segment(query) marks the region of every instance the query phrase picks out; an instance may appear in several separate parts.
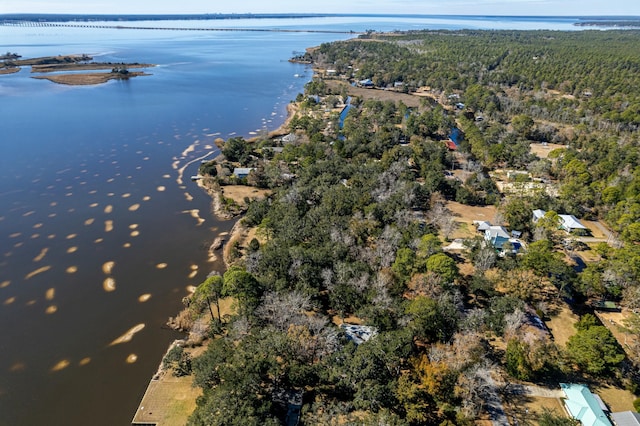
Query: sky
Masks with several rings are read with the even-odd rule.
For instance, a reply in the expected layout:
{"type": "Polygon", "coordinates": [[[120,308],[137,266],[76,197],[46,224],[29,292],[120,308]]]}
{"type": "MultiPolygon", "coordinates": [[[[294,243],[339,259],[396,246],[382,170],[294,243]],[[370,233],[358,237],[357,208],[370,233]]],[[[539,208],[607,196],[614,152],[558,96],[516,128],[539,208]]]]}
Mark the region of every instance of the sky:
{"type": "Polygon", "coordinates": [[[322,0],[315,1],[295,0],[234,0],[230,1],[190,0],[0,0],[0,13],[51,13],[94,14],[190,14],[213,13],[363,13],[390,14],[453,14],[476,15],[527,15],[576,16],[599,15],[631,15],[640,16],[640,1],[636,0],[396,0],[322,0]]]}

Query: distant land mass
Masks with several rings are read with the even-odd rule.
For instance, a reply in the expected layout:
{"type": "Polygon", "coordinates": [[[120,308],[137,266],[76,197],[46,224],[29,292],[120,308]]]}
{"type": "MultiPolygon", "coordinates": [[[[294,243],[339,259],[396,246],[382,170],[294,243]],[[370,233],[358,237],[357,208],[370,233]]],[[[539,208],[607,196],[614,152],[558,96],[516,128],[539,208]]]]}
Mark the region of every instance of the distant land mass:
{"type": "Polygon", "coordinates": [[[271,19],[337,17],[393,17],[449,19],[455,17],[462,17],[471,19],[494,18],[510,18],[523,19],[534,18],[557,19],[574,19],[581,20],[576,25],[612,26],[626,26],[626,23],[633,23],[634,27],[640,21],[640,17],[634,16],[539,16],[535,15],[529,16],[491,15],[437,15],[415,14],[369,14],[365,13],[349,14],[315,13],[288,13],[262,14],[244,13],[224,14],[220,13],[204,14],[73,14],[48,14],[14,13],[12,14],[0,14],[0,22],[15,21],[61,22],[78,21],[82,22],[103,21],[154,21],[177,20],[219,20],[242,19],[271,19]]]}
{"type": "Polygon", "coordinates": [[[580,26],[606,27],[612,27],[635,28],[640,28],[640,18],[634,19],[628,19],[616,20],[612,19],[592,20],[578,22],[573,25],[580,26]]]}
{"type": "Polygon", "coordinates": [[[240,19],[274,19],[297,18],[312,18],[317,17],[334,16],[327,14],[253,14],[249,13],[235,14],[165,14],[161,15],[155,14],[146,14],[142,15],[136,14],[129,15],[111,14],[100,15],[92,14],[39,14],[20,13],[16,14],[0,14],[0,21],[32,21],[61,22],[78,21],[82,22],[103,21],[155,21],[178,20],[217,20],[240,19]]]}

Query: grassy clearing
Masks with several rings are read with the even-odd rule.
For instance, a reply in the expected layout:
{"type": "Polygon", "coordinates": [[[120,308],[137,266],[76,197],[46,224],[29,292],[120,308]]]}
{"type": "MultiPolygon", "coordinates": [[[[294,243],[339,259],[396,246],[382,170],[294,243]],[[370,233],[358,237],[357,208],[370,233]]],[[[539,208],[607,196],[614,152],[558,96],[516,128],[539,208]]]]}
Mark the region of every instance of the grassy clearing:
{"type": "Polygon", "coordinates": [[[592,392],[598,394],[607,405],[612,412],[630,411],[634,411],[633,402],[636,397],[630,392],[621,388],[609,386],[603,386],[592,389],[592,392]]]}
{"type": "Polygon", "coordinates": [[[576,333],[574,325],[579,319],[578,315],[572,312],[570,308],[566,304],[562,304],[557,314],[550,319],[546,324],[554,338],[554,341],[560,346],[564,348],[566,345],[570,337],[576,333]]]}
{"type": "Polygon", "coordinates": [[[202,389],[198,387],[193,387],[192,382],[193,378],[191,376],[175,377],[169,372],[165,372],[158,380],[152,380],[134,417],[133,423],[156,423],[162,425],[172,425],[179,426],[186,425],[188,418],[194,410],[196,406],[196,398],[202,394],[202,389]]]}
{"type": "Polygon", "coordinates": [[[550,152],[556,149],[566,148],[565,145],[549,143],[545,145],[541,143],[530,143],[530,152],[540,158],[547,158],[550,152]]]}
{"type": "Polygon", "coordinates": [[[538,424],[539,417],[547,410],[557,415],[566,417],[566,413],[559,398],[554,398],[523,395],[516,395],[505,402],[505,411],[510,420],[515,420],[511,424],[526,425],[533,425],[538,424]]]}

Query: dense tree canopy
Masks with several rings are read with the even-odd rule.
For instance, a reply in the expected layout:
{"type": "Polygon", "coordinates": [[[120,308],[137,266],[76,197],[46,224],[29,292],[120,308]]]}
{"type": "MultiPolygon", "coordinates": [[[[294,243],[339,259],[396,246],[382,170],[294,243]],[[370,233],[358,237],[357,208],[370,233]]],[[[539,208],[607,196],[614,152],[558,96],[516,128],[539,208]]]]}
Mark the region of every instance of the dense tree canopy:
{"type": "MultiPolygon", "coordinates": [[[[347,424],[469,424],[500,391],[492,378],[498,370],[522,381],[572,374],[566,363],[595,378],[619,373],[624,354],[610,332],[593,317],[584,316],[564,350],[535,324],[567,300],[578,303],[593,298],[612,298],[630,307],[640,307],[640,141],[637,130],[640,123],[640,32],[631,30],[565,33],[544,31],[428,31],[333,43],[309,50],[303,58],[355,82],[369,77],[377,88],[426,94],[416,107],[393,101],[353,96],[343,122],[337,117],[350,89],[315,78],[297,99],[299,111],[288,126],[296,141],[270,151],[275,139],[249,143],[238,137],[224,143],[222,170],[239,164],[257,169],[249,184],[273,189],[265,200],[249,202],[243,223],[257,230],[251,242],[240,248],[226,274],[206,280],[193,295],[190,304],[200,311],[223,296],[233,297],[238,309],[230,318],[217,318],[222,324],[203,355],[191,361],[196,384],[204,390],[190,424],[275,424],[286,417],[288,403],[280,396],[287,392],[302,393],[302,421],[306,424],[328,424],[337,419],[347,424]],[[519,254],[498,250],[481,237],[466,239],[465,250],[455,255],[443,249],[443,241],[458,238],[452,200],[467,205],[497,205],[496,221],[522,233],[523,248],[519,254]],[[569,247],[576,237],[560,229],[560,213],[604,220],[615,232],[601,245],[590,244],[593,261],[581,268],[573,264],[576,253],[569,247]],[[493,174],[503,168],[516,169],[523,183],[535,183],[530,190],[512,194],[499,191],[493,174]],[[530,144],[563,144],[540,159],[531,152],[530,144]],[[361,324],[372,327],[364,339],[354,338],[352,327],[361,324]],[[447,141],[456,130],[462,136],[454,153],[447,141]],[[535,208],[549,212],[534,224],[531,219],[535,208]]],[[[555,414],[543,413],[539,424],[562,424],[555,414]]]]}

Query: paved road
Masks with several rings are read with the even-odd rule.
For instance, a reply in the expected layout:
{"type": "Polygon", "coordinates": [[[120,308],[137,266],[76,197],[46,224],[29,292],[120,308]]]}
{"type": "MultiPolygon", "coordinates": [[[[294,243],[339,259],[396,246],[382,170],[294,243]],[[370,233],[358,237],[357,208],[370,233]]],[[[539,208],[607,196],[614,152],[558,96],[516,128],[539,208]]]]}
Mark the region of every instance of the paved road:
{"type": "Polygon", "coordinates": [[[552,398],[562,398],[564,395],[560,388],[553,388],[553,389],[535,385],[509,384],[507,389],[505,391],[511,394],[516,395],[524,395],[537,397],[552,398]]]}
{"type": "Polygon", "coordinates": [[[601,231],[604,236],[603,238],[587,237],[580,237],[576,240],[586,243],[593,243],[604,242],[614,247],[620,246],[620,242],[613,233],[602,224],[598,221],[591,221],[594,225],[596,227],[601,231]]]}

